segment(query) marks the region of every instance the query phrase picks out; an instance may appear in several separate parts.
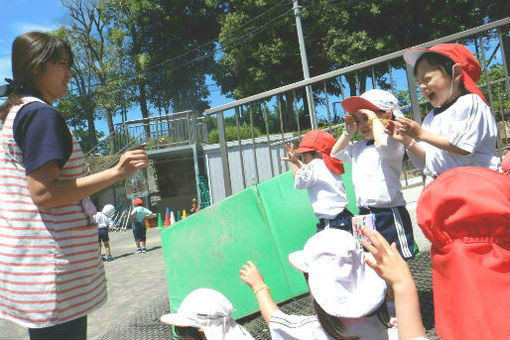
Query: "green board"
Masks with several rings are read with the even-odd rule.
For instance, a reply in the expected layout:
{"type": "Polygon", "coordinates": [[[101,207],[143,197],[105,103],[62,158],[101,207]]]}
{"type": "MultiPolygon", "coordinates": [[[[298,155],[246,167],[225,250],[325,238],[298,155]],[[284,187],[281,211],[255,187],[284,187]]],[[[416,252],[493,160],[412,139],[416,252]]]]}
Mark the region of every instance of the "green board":
{"type": "MultiPolygon", "coordinates": [[[[231,301],[234,307],[233,318],[239,318],[258,311],[258,305],[249,287],[239,279],[239,269],[248,260],[253,261],[259,268],[267,284],[270,288],[273,299],[278,303],[307,292],[308,288],[301,273],[290,266],[287,257],[290,252],[302,249],[308,238],[315,233],[317,220],[313,212],[306,190],[294,190],[293,179],[290,171],[263,183],[248,188],[200,211],[173,225],[162,230],[161,234],[171,312],[176,312],[182,301],[191,291],[201,287],[211,288],[220,291],[231,301]]],[[[346,173],[344,179],[350,202],[354,196],[350,182],[349,168],[346,164],[346,173]]]]}

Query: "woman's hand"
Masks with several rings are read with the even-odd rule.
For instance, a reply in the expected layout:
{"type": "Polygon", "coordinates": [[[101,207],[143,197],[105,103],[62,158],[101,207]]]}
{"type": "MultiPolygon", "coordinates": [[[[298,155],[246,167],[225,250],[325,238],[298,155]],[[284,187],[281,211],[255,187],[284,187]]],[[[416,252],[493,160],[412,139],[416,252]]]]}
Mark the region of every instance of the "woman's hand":
{"type": "Polygon", "coordinates": [[[147,156],[145,150],[138,149],[136,150],[132,150],[128,151],[121,155],[119,161],[115,167],[119,174],[122,179],[127,178],[133,175],[138,169],[147,167],[147,156]]]}
{"type": "Polygon", "coordinates": [[[253,289],[264,284],[264,280],[260,272],[257,267],[253,262],[249,261],[247,261],[242,267],[239,273],[240,273],[240,279],[253,289]]]}

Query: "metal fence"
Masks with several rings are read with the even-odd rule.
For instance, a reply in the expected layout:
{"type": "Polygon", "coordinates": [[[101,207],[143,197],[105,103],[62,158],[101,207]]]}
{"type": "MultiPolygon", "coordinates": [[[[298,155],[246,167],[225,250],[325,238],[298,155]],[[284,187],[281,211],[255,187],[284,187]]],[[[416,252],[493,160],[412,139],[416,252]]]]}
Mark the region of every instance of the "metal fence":
{"type": "MultiPolygon", "coordinates": [[[[244,173],[245,163],[242,148],[250,147],[241,142],[243,127],[249,127],[253,150],[256,136],[265,136],[268,146],[274,146],[300,139],[304,132],[311,127],[325,129],[338,135],[343,128],[342,119],[344,113],[340,104],[343,99],[373,88],[379,88],[390,91],[398,98],[405,113],[418,122],[433,108],[418,94],[418,87],[412,71],[404,62],[402,57],[404,49],[347,67],[274,89],[223,105],[206,110],[206,114],[216,118],[222,162],[221,164],[226,197],[233,194],[231,169],[235,168],[244,173]],[[236,164],[230,164],[227,140],[237,140],[241,157],[235,160],[236,164]],[[314,112],[307,112],[305,86],[311,86],[314,94],[311,107],[314,112]],[[280,136],[279,140],[274,142],[274,136],[280,136]],[[288,133],[292,133],[293,138],[288,138],[288,133]],[[315,121],[309,117],[317,117],[315,121]]],[[[500,156],[507,147],[510,140],[509,114],[510,88],[509,68],[510,48],[510,17],[419,45],[427,48],[440,43],[458,42],[467,46],[479,60],[482,67],[482,76],[478,84],[487,99],[498,124],[500,132],[497,146],[500,156]]],[[[403,175],[407,186],[409,176],[420,176],[409,164],[405,164],[403,175]]],[[[286,163],[280,161],[279,166],[271,167],[272,175],[275,176],[289,169],[286,163]]],[[[269,151],[266,157],[274,157],[269,151]]],[[[256,165],[258,155],[254,154],[256,165]]]]}
{"type": "Polygon", "coordinates": [[[140,144],[146,144],[148,149],[156,149],[169,148],[181,145],[201,143],[206,143],[208,138],[206,122],[206,118],[198,115],[195,111],[184,111],[175,113],[135,120],[126,121],[116,126],[115,131],[89,151],[85,156],[89,165],[91,173],[94,173],[108,168],[117,162],[121,154],[125,151],[140,144]]]}

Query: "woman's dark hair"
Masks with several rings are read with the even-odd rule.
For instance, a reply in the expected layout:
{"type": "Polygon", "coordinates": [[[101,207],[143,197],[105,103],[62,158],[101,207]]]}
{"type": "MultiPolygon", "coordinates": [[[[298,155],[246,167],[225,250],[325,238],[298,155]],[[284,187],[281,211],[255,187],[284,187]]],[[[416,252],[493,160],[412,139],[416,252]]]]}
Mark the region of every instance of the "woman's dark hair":
{"type": "Polygon", "coordinates": [[[421,55],[417,60],[414,67],[413,72],[416,77],[418,65],[424,60],[425,60],[431,65],[439,68],[443,70],[448,76],[452,77],[452,68],[455,63],[452,59],[448,57],[441,54],[429,52],[421,55]]]}
{"type": "MultiPolygon", "coordinates": [[[[315,299],[311,299],[313,300],[313,305],[319,321],[321,325],[328,334],[335,339],[340,340],[357,340],[361,337],[356,336],[352,336],[346,333],[344,325],[340,319],[329,314],[317,303],[315,299]]],[[[364,317],[371,317],[376,315],[383,325],[388,328],[391,327],[390,322],[390,316],[386,304],[386,300],[384,300],[382,304],[374,312],[364,317]]],[[[306,282],[308,283],[308,273],[303,273],[305,277],[306,282]]]]}
{"type": "Polygon", "coordinates": [[[73,55],[71,50],[67,43],[60,39],[45,33],[37,32],[29,32],[19,36],[14,40],[12,48],[12,66],[13,80],[8,84],[7,91],[8,98],[0,107],[0,121],[4,120],[12,106],[20,104],[21,100],[20,93],[38,94],[39,92],[35,85],[35,79],[33,73],[35,69],[43,70],[48,62],[56,62],[62,58],[67,57],[70,68],[73,64],[73,55]]]}

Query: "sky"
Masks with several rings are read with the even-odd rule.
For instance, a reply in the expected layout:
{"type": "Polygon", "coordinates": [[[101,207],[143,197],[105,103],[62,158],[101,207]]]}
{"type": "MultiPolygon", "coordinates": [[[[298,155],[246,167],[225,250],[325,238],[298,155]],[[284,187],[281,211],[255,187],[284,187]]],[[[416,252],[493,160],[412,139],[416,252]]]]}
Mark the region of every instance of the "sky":
{"type": "MultiPolygon", "coordinates": [[[[53,30],[61,26],[66,16],[66,10],[62,5],[60,0],[0,0],[0,86],[5,83],[4,78],[12,78],[11,63],[11,50],[14,39],[21,34],[31,31],[46,31],[53,30]]],[[[208,99],[210,102],[211,107],[213,107],[233,101],[233,100],[222,96],[219,88],[214,86],[209,87],[211,94],[208,99]]],[[[142,118],[139,108],[133,108],[128,113],[128,119],[135,119],[142,118]]],[[[97,129],[107,134],[107,128],[106,121],[102,120],[97,120],[96,125],[97,129]]],[[[120,115],[114,118],[114,123],[120,123],[121,120],[120,115]]],[[[208,75],[206,82],[208,84],[215,83],[208,75]]]]}

